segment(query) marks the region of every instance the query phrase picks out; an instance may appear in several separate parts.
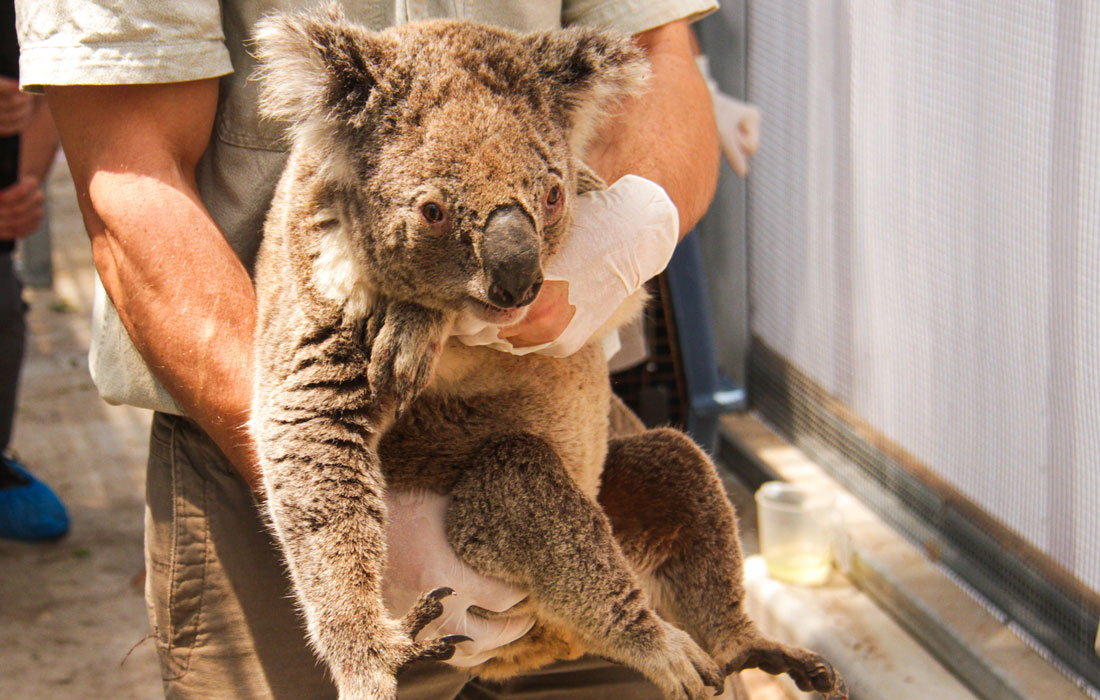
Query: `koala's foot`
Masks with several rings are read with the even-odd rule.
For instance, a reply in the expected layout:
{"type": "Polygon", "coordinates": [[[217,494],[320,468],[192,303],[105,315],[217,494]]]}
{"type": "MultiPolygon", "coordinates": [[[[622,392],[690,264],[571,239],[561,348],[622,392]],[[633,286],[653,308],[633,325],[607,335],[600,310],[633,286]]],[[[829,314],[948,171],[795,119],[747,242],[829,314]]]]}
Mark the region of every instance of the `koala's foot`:
{"type": "Polygon", "coordinates": [[[452,658],[455,652],[455,644],[473,640],[465,635],[448,635],[435,639],[420,641],[414,641],[423,628],[442,614],[443,608],[441,601],[455,593],[453,589],[442,587],[423,595],[402,620],[402,626],[409,639],[413,640],[408,656],[401,665],[420,660],[436,660],[443,661],[452,658]]]}
{"type": "Polygon", "coordinates": [[[750,668],[758,668],[773,675],[788,674],[800,689],[806,692],[818,692],[829,697],[848,699],[847,690],[840,675],[828,661],[816,653],[763,638],[758,638],[746,645],[738,645],[732,649],[715,654],[716,660],[726,675],[750,668]]]}
{"type": "Polygon", "coordinates": [[[659,687],[667,700],[700,700],[713,697],[724,688],[725,676],[715,661],[700,648],[688,634],[664,621],[659,621],[663,627],[663,644],[634,665],[659,687]]]}
{"type": "Polygon", "coordinates": [[[336,660],[329,660],[336,679],[340,700],[396,700],[396,673],[407,664],[421,660],[448,660],[455,654],[455,645],[472,639],[463,635],[449,635],[433,639],[417,641],[416,637],[427,625],[443,613],[442,599],[454,594],[452,589],[443,587],[424,594],[401,621],[390,621],[386,631],[378,635],[383,639],[375,647],[376,653],[371,655],[371,665],[359,668],[353,663],[346,664],[336,660]]]}

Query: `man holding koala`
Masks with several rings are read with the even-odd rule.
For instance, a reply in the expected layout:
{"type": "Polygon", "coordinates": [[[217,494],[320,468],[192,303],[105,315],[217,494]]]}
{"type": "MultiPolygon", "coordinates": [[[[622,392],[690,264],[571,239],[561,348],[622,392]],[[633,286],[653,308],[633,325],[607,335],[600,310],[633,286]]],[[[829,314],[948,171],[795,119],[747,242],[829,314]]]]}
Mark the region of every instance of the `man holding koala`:
{"type": "MultiPolygon", "coordinates": [[[[158,646],[168,698],[334,698],[335,690],[307,647],[281,562],[254,504],[260,479],[246,423],[251,394],[255,300],[250,275],[264,215],[286,156],[277,125],[259,121],[247,38],[263,13],[306,3],[253,0],[197,0],[166,4],[127,0],[19,0],[23,86],[46,91],[72,170],[100,278],[92,353],[93,376],[105,399],[155,409],[147,488],[147,600],[158,646]]],[[[562,280],[548,281],[522,322],[502,329],[468,329],[466,342],[563,355],[580,346],[618,304],[589,286],[585,264],[624,264],[641,283],[662,269],[676,240],[692,227],[708,206],[716,183],[718,148],[707,89],[692,59],[689,23],[714,8],[713,0],[617,0],[462,2],[347,0],[345,14],[374,28],[433,17],[459,17],[524,31],[591,23],[634,34],[652,62],[649,92],[625,106],[585,159],[610,184],[629,172],[659,183],[675,205],[679,225],[645,226],[625,193],[594,214],[620,248],[601,256],[579,249],[562,280]]],[[[443,538],[440,501],[409,494],[389,495],[391,540],[386,576],[388,601],[443,585],[464,593],[465,604],[503,611],[525,594],[478,575],[459,562],[443,538]]],[[[401,677],[401,698],[657,698],[659,692],[636,673],[584,658],[500,685],[471,682],[461,670],[430,664],[415,666],[401,677]]],[[[530,621],[522,617],[488,621],[466,612],[465,606],[447,610],[445,632],[472,636],[452,663],[471,667],[525,632],[530,621]]]]}

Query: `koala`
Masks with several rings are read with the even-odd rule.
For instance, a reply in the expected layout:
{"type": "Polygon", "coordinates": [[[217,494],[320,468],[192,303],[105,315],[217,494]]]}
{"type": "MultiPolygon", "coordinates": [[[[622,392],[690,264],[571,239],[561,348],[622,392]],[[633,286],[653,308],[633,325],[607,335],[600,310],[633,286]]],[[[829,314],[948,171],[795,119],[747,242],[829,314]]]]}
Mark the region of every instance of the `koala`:
{"type": "MultiPolygon", "coordinates": [[[[713,695],[730,673],[749,667],[790,674],[803,690],[840,691],[839,676],[821,656],[762,637],[742,609],[741,558],[734,516],[709,458],[682,433],[667,428],[608,439],[610,386],[600,342],[592,342],[567,359],[515,355],[461,344],[449,334],[456,320],[467,316],[502,325],[519,320],[539,291],[544,264],[556,254],[570,230],[576,196],[604,185],[577,157],[614,101],[640,92],[649,67],[630,39],[586,28],[524,34],[458,21],[431,21],[372,32],[330,11],[268,17],[256,28],[263,112],[288,124],[289,158],[269,212],[255,271],[258,314],[251,430],[257,444],[270,522],[286,560],[312,645],[331,671],[343,700],[396,697],[396,672],[411,660],[448,658],[466,637],[416,638],[425,625],[440,614],[448,589],[427,592],[402,620],[389,617],[381,598],[386,519],[384,489],[427,489],[452,496],[445,524],[450,544],[472,568],[529,590],[524,607],[538,620],[533,630],[476,671],[495,679],[588,651],[634,668],[652,680],[670,700],[696,700],[713,695]]],[[[635,297],[617,317],[623,319],[642,302],[635,297]]]]}

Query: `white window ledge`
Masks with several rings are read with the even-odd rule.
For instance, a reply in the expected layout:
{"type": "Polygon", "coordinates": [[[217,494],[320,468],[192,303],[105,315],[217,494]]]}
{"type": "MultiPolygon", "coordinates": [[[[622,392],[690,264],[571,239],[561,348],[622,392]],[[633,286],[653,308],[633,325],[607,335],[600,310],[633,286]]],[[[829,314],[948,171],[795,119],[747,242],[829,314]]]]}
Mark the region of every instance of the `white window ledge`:
{"type": "MultiPolygon", "coordinates": [[[[790,585],[771,579],[760,556],[750,556],[745,563],[746,607],[767,635],[814,650],[829,659],[845,677],[852,700],[974,700],[985,697],[1000,700],[1087,700],[1091,697],[1017,636],[1009,626],[960,588],[944,571],[831,479],[807,456],[775,435],[751,413],[723,417],[723,431],[741,456],[789,481],[814,484],[837,494],[852,549],[848,577],[837,573],[827,585],[812,588],[790,585]]],[[[735,498],[746,554],[755,552],[755,510],[750,500],[735,498]]],[[[798,692],[792,683],[784,683],[792,697],[813,697],[798,692]]]]}

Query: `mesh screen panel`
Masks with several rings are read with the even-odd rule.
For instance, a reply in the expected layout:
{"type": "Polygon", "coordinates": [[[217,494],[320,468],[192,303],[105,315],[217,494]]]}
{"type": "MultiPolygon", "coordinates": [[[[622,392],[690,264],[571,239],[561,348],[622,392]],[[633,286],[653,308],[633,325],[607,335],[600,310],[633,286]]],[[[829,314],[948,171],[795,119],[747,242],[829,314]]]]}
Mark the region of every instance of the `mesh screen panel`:
{"type": "Polygon", "coordinates": [[[749,4],[748,95],[765,113],[765,130],[749,188],[752,398],[767,416],[800,443],[846,453],[879,488],[880,510],[890,510],[898,497],[950,539],[963,578],[1006,607],[1041,639],[1094,684],[1100,680],[1100,664],[1093,652],[1100,566],[1100,2],[770,1],[749,4]],[[969,540],[968,529],[994,538],[992,544],[969,540]],[[1021,560],[1043,580],[1021,579],[1021,560]],[[1011,596],[982,589],[1012,587],[1011,596]]]}

